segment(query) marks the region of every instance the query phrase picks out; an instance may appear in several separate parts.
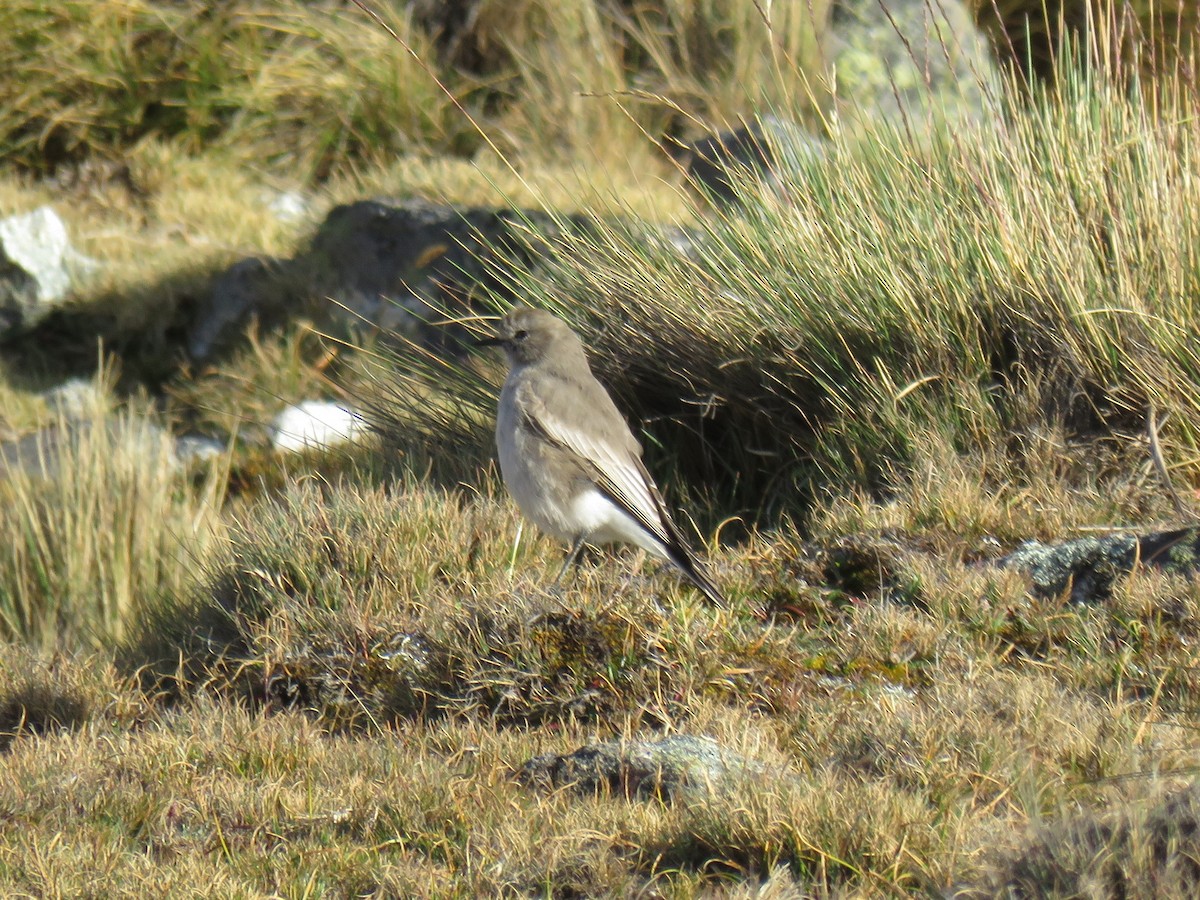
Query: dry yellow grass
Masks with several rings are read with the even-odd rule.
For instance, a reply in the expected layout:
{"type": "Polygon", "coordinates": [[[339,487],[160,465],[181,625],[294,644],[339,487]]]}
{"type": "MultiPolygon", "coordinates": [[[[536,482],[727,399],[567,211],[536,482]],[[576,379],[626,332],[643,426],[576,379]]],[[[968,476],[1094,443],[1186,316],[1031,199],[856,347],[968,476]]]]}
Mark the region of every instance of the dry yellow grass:
{"type": "MultiPolygon", "coordinates": [[[[91,660],[39,662],[13,647],[4,651],[3,729],[21,732],[8,750],[0,810],[21,827],[0,838],[0,875],[7,891],[70,894],[119,883],[130,897],[154,884],[182,894],[199,879],[219,895],[390,894],[425,896],[700,894],[716,889],[735,897],[769,876],[772,889],[822,896],[928,895],[1008,877],[1028,827],[1054,830],[1082,810],[1138,809],[1189,779],[1196,749],[1191,641],[1200,608],[1195,585],[1161,577],[1134,577],[1106,607],[1083,608],[1030,599],[1019,576],[957,562],[949,537],[934,538],[941,553],[901,555],[903,591],[860,572],[857,590],[832,588],[795,536],[785,531],[718,554],[714,562],[736,606],[711,611],[675,581],[626,555],[589,565],[561,595],[544,592],[561,549],[528,535],[514,557],[517,514],[503,498],[433,490],[411,481],[378,489],[358,478],[243,505],[230,547],[210,557],[208,575],[124,654],[126,672],[175,646],[185,667],[161,659],[158,678],[129,681],[91,660]],[[512,778],[526,758],[600,737],[702,733],[764,764],[770,776],[708,801],[676,804],[529,792],[512,778]],[[416,681],[394,654],[401,645],[434,660],[416,681]],[[766,622],[747,613],[770,598],[777,604],[766,622]],[[163,684],[171,688],[169,705],[154,699],[163,684]]],[[[1053,852],[1067,874],[1085,878],[1104,853],[1064,839],[1053,852]]],[[[810,537],[823,547],[845,542],[847,511],[839,500],[810,537]]],[[[1149,846],[1122,859],[1142,884],[1160,861],[1149,846]]],[[[858,522],[887,522],[903,495],[884,505],[859,500],[858,522]]],[[[1072,496],[1081,520],[1107,503],[1101,486],[1072,496]]],[[[1016,508],[1006,522],[1016,533],[1034,527],[1039,513],[1016,508]]],[[[949,471],[969,461],[947,455],[934,460],[949,471]]]]}
{"type": "MultiPolygon", "coordinates": [[[[719,523],[742,497],[747,522],[726,524],[709,556],[732,607],[716,611],[637,554],[599,555],[559,593],[546,590],[563,549],[522,527],[488,463],[487,408],[469,409],[446,446],[408,419],[407,444],[279,461],[244,439],[224,477],[194,478],[97,438],[69,446],[66,476],[0,484],[0,607],[12,641],[0,646],[0,894],[23,895],[405,896],[906,897],[956,893],[1195,895],[1193,781],[1200,588],[1181,577],[1139,571],[1094,607],[1031,596],[1021,576],[988,563],[1024,537],[1061,538],[1082,527],[1169,522],[1170,506],[1148,471],[1131,408],[1146,400],[1180,412],[1164,432],[1178,478],[1193,470],[1196,352],[1168,322],[1194,323],[1195,122],[1150,111],[1104,82],[1068,85],[1062,96],[1015,106],[1006,129],[913,151],[885,133],[784,177],[785,197],[754,194],[743,214],[700,215],[614,99],[579,94],[631,89],[609,46],[586,65],[551,71],[533,48],[516,61],[536,103],[506,110],[520,175],[486,154],[473,163],[405,160],[332,175],[316,198],[316,213],[368,190],[698,222],[703,246],[695,257],[653,248],[636,222],[598,227],[546,272],[514,273],[513,285],[586,325],[601,368],[646,417],[650,464],[700,522],[719,523]],[[527,758],[605,738],[703,734],[763,764],[767,775],[700,802],[531,792],[512,777],[527,758]],[[751,396],[723,425],[679,426],[683,397],[751,396]],[[541,166],[536,139],[552,134],[577,153],[541,166]],[[1076,398],[1113,400],[1107,416],[1076,398]]],[[[2,211],[56,200],[85,250],[109,265],[90,299],[128,323],[149,323],[236,255],[294,252],[304,226],[277,223],[258,201],[261,187],[297,184],[242,167],[235,147],[195,158],[165,141],[135,147],[125,176],[59,191],[5,178],[2,211]]],[[[162,402],[179,422],[247,436],[287,400],[372,389],[353,366],[331,370],[317,337],[301,323],[278,335],[260,334],[204,373],[170,373],[162,402]]],[[[3,427],[19,434],[51,421],[37,372],[5,374],[3,427]]],[[[737,102],[734,90],[694,80],[671,46],[643,46],[672,64],[679,95],[713,116],[737,102]]],[[[563,16],[553,46],[599,40],[611,23],[563,16]]],[[[111,398],[119,420],[144,431],[152,412],[138,399],[111,398]]],[[[486,407],[488,385],[472,370],[450,383],[486,407]]],[[[734,67],[782,65],[743,43],[734,67]]]]}

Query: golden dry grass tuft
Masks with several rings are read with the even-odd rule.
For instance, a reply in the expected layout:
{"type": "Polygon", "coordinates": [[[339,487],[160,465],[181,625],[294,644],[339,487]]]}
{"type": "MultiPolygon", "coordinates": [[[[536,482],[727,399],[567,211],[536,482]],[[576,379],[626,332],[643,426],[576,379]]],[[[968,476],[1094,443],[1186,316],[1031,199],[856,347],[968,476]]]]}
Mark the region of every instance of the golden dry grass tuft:
{"type": "Polygon", "coordinates": [[[153,421],[144,402],[110,414],[103,399],[81,419],[71,421],[60,415],[52,425],[4,447],[0,485],[0,527],[7,536],[0,553],[0,627],[6,640],[17,640],[46,649],[62,646],[110,647],[166,595],[187,585],[220,533],[219,512],[227,473],[219,463],[191,476],[176,463],[167,433],[153,421]]]}

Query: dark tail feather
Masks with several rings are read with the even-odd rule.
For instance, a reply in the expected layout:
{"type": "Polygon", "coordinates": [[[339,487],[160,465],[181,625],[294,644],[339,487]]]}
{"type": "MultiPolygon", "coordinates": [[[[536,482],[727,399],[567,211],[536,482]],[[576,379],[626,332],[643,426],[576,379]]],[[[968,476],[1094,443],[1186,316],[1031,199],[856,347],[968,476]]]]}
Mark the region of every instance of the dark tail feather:
{"type": "Polygon", "coordinates": [[[729,605],[720,591],[711,580],[700,563],[681,545],[667,548],[671,562],[681,571],[704,596],[709,603],[715,606],[722,607],[729,605]]]}
{"type": "Polygon", "coordinates": [[[657,521],[650,519],[645,510],[629,502],[623,492],[597,466],[595,487],[617,507],[636,522],[661,546],[667,557],[702,593],[710,604],[721,607],[726,606],[727,601],[708,576],[700,562],[691,554],[681,533],[672,520],[660,493],[639,459],[634,458],[642,479],[657,509],[657,521]]]}

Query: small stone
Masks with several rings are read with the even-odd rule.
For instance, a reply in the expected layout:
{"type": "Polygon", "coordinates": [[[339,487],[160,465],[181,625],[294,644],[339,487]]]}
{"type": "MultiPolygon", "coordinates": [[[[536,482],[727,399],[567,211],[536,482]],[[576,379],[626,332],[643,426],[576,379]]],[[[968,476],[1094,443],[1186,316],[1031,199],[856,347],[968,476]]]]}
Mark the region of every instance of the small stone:
{"type": "Polygon", "coordinates": [[[275,418],[272,428],[272,446],[278,452],[301,452],[314,449],[329,449],[352,442],[360,438],[368,429],[361,417],[351,409],[332,402],[314,401],[305,401],[283,411],[275,418]]]}
{"type": "Polygon", "coordinates": [[[290,224],[302,221],[309,218],[312,213],[312,205],[308,198],[296,191],[286,191],[267,195],[266,202],[267,207],[276,217],[279,221],[290,224]]]}
{"type": "Polygon", "coordinates": [[[657,797],[672,799],[720,793],[749,778],[765,777],[763,766],[721,746],[713,739],[701,736],[675,735],[658,740],[620,740],[589,745],[567,754],[545,754],[527,760],[517,778],[528,786],[543,790],[570,788],[582,794],[611,794],[631,799],[657,797]]]}
{"type": "Polygon", "coordinates": [[[70,420],[87,418],[95,413],[101,408],[103,401],[102,393],[91,379],[72,378],[42,393],[42,397],[50,408],[65,418],[70,420]]]}
{"type": "Polygon", "coordinates": [[[174,447],[174,457],[179,464],[185,467],[193,463],[204,461],[218,457],[226,451],[226,444],[210,436],[190,434],[181,436],[175,438],[174,447]]]}

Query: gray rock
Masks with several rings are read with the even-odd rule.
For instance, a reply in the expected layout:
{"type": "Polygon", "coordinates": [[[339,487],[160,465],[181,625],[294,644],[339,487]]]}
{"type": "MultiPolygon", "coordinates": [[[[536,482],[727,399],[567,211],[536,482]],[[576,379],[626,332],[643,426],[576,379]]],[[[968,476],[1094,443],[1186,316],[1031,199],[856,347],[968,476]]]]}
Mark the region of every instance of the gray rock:
{"type": "Polygon", "coordinates": [[[208,294],[199,306],[187,331],[186,342],[189,354],[195,360],[204,360],[239,336],[254,315],[272,320],[283,316],[288,295],[285,279],[287,263],[278,259],[254,257],[239,261],[215,278],[208,294]]]}
{"type": "Polygon", "coordinates": [[[1200,568],[1200,528],[1187,528],[1142,535],[1126,533],[1081,538],[1052,545],[1030,540],[999,561],[1000,565],[1023,572],[1031,579],[1034,593],[1041,596],[1057,596],[1069,590],[1069,601],[1076,603],[1093,603],[1107,601],[1117,580],[1140,565],[1187,576],[1194,576],[1200,568]]]}
{"type": "Polygon", "coordinates": [[[65,224],[51,207],[45,206],[28,213],[0,220],[0,340],[29,329],[48,315],[68,297],[71,287],[71,276],[68,269],[69,241],[65,224]]]}
{"type": "Polygon", "coordinates": [[[824,156],[826,150],[824,139],[795,122],[775,116],[764,116],[751,124],[704,138],[685,147],[688,174],[694,185],[711,200],[720,203],[731,203],[737,200],[736,184],[745,183],[747,174],[760,176],[769,186],[775,183],[775,175],[781,168],[794,169],[804,160],[824,156]]]}
{"type": "Polygon", "coordinates": [[[69,421],[62,425],[51,426],[19,439],[0,443],[0,479],[23,475],[39,478],[58,478],[64,457],[74,452],[87,440],[102,440],[110,452],[132,452],[144,457],[148,463],[159,460],[173,467],[176,461],[170,451],[170,439],[166,431],[147,420],[118,416],[99,424],[92,421],[69,421]],[[97,427],[102,428],[103,433],[96,434],[97,427]]]}
{"type": "Polygon", "coordinates": [[[103,396],[93,379],[73,378],[42,393],[42,397],[50,408],[67,419],[81,419],[89,417],[102,407],[103,396]]]}
{"type": "Polygon", "coordinates": [[[911,128],[922,128],[930,115],[951,120],[992,118],[991,101],[1000,80],[989,43],[962,0],[835,0],[826,49],[836,83],[841,113],[851,120],[867,121],[880,117],[893,119],[911,128]]]}
{"type": "Polygon", "coordinates": [[[208,435],[189,434],[176,437],[174,441],[174,457],[178,464],[185,467],[219,457],[227,450],[227,444],[208,435]]]}
{"type": "Polygon", "coordinates": [[[387,331],[399,332],[426,342],[437,335],[430,324],[447,311],[463,311],[481,286],[493,280],[486,261],[500,255],[522,252],[512,226],[529,216],[548,221],[542,214],[472,208],[459,209],[416,201],[395,205],[374,201],[362,201],[333,209],[318,231],[304,263],[319,291],[345,310],[348,317],[364,320],[387,331]]]}
{"type": "Polygon", "coordinates": [[[196,434],[172,437],[167,431],[150,421],[119,414],[103,419],[102,399],[93,381],[72,379],[43,394],[60,415],[61,423],[11,441],[0,442],[0,480],[21,473],[40,478],[53,478],[58,476],[63,455],[78,447],[82,441],[95,438],[95,429],[101,425],[105,433],[99,437],[114,451],[125,450],[143,455],[149,460],[161,458],[168,466],[182,468],[224,454],[227,445],[215,438],[196,434]]]}
{"type": "Polygon", "coordinates": [[[750,779],[765,778],[765,770],[760,764],[722,747],[712,738],[684,735],[677,735],[657,740],[641,741],[615,741],[588,745],[568,754],[544,754],[528,760],[517,775],[522,784],[541,790],[568,788],[584,794],[611,794],[631,799],[654,797],[673,800],[721,793],[750,779]]]}
{"type": "Polygon", "coordinates": [[[446,313],[468,312],[481,288],[504,295],[507,287],[494,271],[494,263],[505,258],[529,260],[533,251],[525,233],[526,222],[553,232],[559,220],[537,211],[464,209],[413,201],[397,205],[376,201],[363,201],[334,208],[315,233],[309,249],[290,260],[248,259],[239,262],[215,278],[209,295],[200,303],[188,328],[187,345],[193,359],[206,360],[242,333],[252,317],[269,327],[295,313],[304,313],[334,331],[372,327],[404,335],[436,350],[455,349],[466,336],[465,330],[434,325],[446,313]]]}

